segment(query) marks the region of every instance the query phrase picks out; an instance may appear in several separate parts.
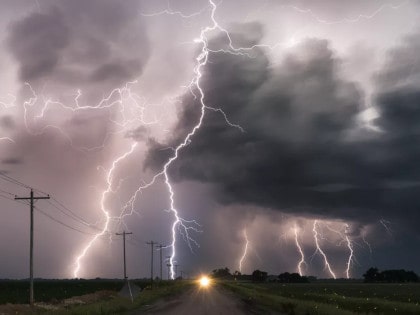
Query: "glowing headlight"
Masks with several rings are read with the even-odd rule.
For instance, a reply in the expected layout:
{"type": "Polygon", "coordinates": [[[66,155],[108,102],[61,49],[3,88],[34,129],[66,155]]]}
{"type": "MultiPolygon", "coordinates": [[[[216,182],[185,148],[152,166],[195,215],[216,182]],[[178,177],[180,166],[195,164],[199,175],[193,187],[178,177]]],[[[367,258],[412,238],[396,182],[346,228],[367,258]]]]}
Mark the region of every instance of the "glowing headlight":
{"type": "Polygon", "coordinates": [[[203,287],[208,287],[210,283],[210,279],[206,276],[202,276],[199,280],[200,286],[203,287]]]}

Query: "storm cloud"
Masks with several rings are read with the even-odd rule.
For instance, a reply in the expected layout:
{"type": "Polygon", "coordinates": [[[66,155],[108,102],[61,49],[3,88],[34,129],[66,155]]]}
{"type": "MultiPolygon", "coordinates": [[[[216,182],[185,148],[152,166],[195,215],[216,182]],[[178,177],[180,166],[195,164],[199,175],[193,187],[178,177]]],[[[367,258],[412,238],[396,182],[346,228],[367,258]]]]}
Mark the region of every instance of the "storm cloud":
{"type": "MultiPolygon", "coordinates": [[[[413,219],[419,205],[416,192],[420,177],[418,162],[420,151],[414,144],[418,141],[419,90],[402,87],[389,92],[382,89],[383,84],[379,84],[376,99],[377,107],[381,114],[374,122],[382,132],[373,131],[360,124],[358,116],[363,109],[363,91],[358,85],[345,79],[340,72],[341,61],[328,41],[320,39],[307,39],[284,54],[280,63],[271,65],[267,54],[256,48],[251,57],[228,54],[210,54],[209,61],[205,68],[202,86],[205,92],[205,102],[207,106],[223,109],[231,123],[240,125],[244,132],[228,125],[220,113],[208,109],[202,127],[198,130],[171,169],[171,176],[178,181],[187,179],[212,184],[217,200],[222,204],[246,204],[264,207],[298,215],[308,215],[355,220],[368,223],[383,217],[395,217],[395,208],[400,209],[407,221],[413,219]],[[358,136],[351,136],[356,129],[358,136]]],[[[152,142],[147,166],[156,167],[157,161],[164,161],[171,152],[162,148],[176,146],[198,121],[200,105],[194,97],[186,96],[174,137],[167,143],[160,145],[152,142]]],[[[246,42],[246,33],[232,33],[233,38],[242,43],[246,42]]],[[[404,69],[390,70],[395,61],[391,59],[385,69],[404,76],[404,69]]],[[[214,38],[210,45],[218,47],[225,42],[222,36],[214,38]]],[[[417,75],[410,67],[410,76],[417,75]]],[[[254,23],[253,28],[260,29],[259,25],[254,23]]],[[[410,46],[419,44],[410,40],[410,46]]],[[[401,55],[407,50],[399,48],[401,55]]],[[[416,51],[411,47],[407,47],[408,51],[416,51]]],[[[248,46],[255,44],[248,40],[248,46]]]]}
{"type": "MultiPolygon", "coordinates": [[[[220,267],[238,269],[247,236],[251,246],[241,271],[250,273],[257,268],[274,274],[295,270],[300,258],[295,242],[296,230],[306,258],[312,256],[303,274],[329,278],[313,239],[314,224],[325,237],[319,241],[337,275],[344,276],[350,252],[343,235],[352,240],[358,264],[351,265],[351,277],[360,277],[372,264],[383,270],[406,268],[419,271],[418,193],[420,182],[418,138],[420,131],[417,123],[420,113],[420,43],[417,1],[354,1],[343,4],[331,0],[257,1],[249,0],[217,2],[215,12],[207,0],[152,1],[80,0],[5,0],[0,11],[0,64],[0,163],[2,175],[0,239],[15,235],[14,247],[8,241],[0,242],[0,249],[6,259],[0,260],[1,277],[28,278],[29,226],[28,207],[13,200],[14,195],[27,196],[32,185],[36,195],[49,194],[54,200],[37,202],[35,214],[36,277],[74,277],[77,258],[99,230],[106,227],[105,236],[97,239],[81,261],[79,276],[86,278],[122,276],[121,239],[110,242],[109,237],[126,230],[132,232],[127,240],[127,271],[131,279],[150,275],[150,240],[166,245],[176,241],[176,260],[181,269],[192,276],[220,267]],[[198,69],[206,108],[202,125],[174,160],[168,160],[197,123],[201,113],[199,90],[194,85],[198,69]],[[193,254],[179,225],[173,240],[173,205],[184,223],[195,228],[189,230],[193,254]],[[214,21],[229,32],[232,45],[253,48],[230,52],[228,34],[211,28],[214,21]],[[196,68],[205,48],[210,48],[206,66],[196,68]],[[169,162],[170,191],[161,167],[169,162]],[[107,226],[105,211],[114,218],[107,226]]],[[[171,248],[164,249],[165,256],[171,254],[171,248]]]]}
{"type": "Polygon", "coordinates": [[[56,88],[64,85],[67,90],[71,88],[75,90],[81,88],[91,96],[101,97],[106,92],[139,76],[143,70],[150,54],[150,47],[143,23],[139,17],[140,8],[138,2],[129,0],[122,5],[115,1],[87,1],[78,0],[74,1],[43,1],[41,12],[34,12],[10,25],[9,34],[7,41],[10,51],[19,64],[19,77],[22,82],[28,82],[38,87],[42,84],[52,84],[56,88]]]}

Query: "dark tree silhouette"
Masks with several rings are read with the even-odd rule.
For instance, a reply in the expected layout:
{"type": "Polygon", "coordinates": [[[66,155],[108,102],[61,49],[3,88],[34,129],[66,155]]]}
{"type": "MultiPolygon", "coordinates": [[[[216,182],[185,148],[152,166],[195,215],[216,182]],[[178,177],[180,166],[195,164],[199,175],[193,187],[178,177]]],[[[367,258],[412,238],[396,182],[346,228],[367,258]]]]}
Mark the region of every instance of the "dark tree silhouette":
{"type": "Polygon", "coordinates": [[[261,271],[257,269],[258,270],[253,271],[252,276],[252,281],[255,282],[264,282],[266,280],[267,276],[267,272],[261,271]]]}
{"type": "Polygon", "coordinates": [[[381,281],[380,278],[380,274],[378,268],[377,268],[372,267],[368,269],[364,275],[363,273],[364,281],[365,282],[376,282],[381,281]]]}
{"type": "Polygon", "coordinates": [[[229,268],[225,267],[226,268],[221,268],[213,270],[212,272],[212,276],[215,278],[230,278],[232,277],[232,273],[231,275],[229,268]]]}
{"type": "Polygon", "coordinates": [[[419,282],[419,278],[417,274],[412,271],[407,271],[403,269],[397,270],[385,270],[381,272],[376,268],[371,268],[363,275],[366,282],[388,282],[392,283],[415,282],[419,282]]]}
{"type": "Polygon", "coordinates": [[[297,273],[290,273],[287,272],[283,273],[278,276],[279,282],[286,283],[308,283],[309,281],[307,277],[303,276],[301,276],[297,273]]]}

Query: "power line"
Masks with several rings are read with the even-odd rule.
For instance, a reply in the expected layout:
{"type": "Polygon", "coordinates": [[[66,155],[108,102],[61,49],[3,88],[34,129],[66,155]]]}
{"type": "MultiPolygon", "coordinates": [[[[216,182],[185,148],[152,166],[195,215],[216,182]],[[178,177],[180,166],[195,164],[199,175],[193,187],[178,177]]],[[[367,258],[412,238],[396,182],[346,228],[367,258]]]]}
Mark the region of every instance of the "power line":
{"type": "MultiPolygon", "coordinates": [[[[55,204],[48,200],[48,203],[61,212],[65,215],[77,222],[96,230],[100,232],[100,229],[90,224],[85,220],[67,207],[62,203],[55,198],[50,198],[57,204],[55,204]]],[[[10,176],[0,172],[0,177],[4,180],[22,187],[32,189],[43,194],[48,195],[48,194],[38,189],[33,188],[26,184],[10,176]]],[[[15,195],[9,192],[0,189],[0,191],[10,195],[14,197],[15,195]]],[[[66,223],[61,223],[66,226],[69,227],[66,223]]],[[[57,221],[57,220],[50,217],[50,219],[57,221]]],[[[49,214],[42,213],[47,216],[49,214]]]]}
{"type": "Polygon", "coordinates": [[[101,231],[102,230],[98,228],[93,225],[90,224],[80,217],[76,215],[70,210],[67,208],[63,206],[59,207],[53,203],[49,201],[48,202],[49,204],[66,216],[80,224],[81,224],[97,231],[101,231]],[[62,210],[65,209],[66,209],[66,211],[62,210]]]}
{"type": "Polygon", "coordinates": [[[8,200],[17,202],[25,205],[29,205],[29,203],[27,202],[25,202],[21,200],[16,200],[13,198],[9,198],[11,197],[4,196],[0,194],[0,198],[1,197],[5,199],[9,199],[8,200]]]}
{"type": "Polygon", "coordinates": [[[85,225],[90,225],[89,223],[76,213],[67,207],[62,203],[56,199],[54,198],[51,199],[60,206],[67,211],[73,216],[81,221],[83,221],[85,225]]]}
{"type": "Polygon", "coordinates": [[[0,192],[10,195],[14,197],[16,195],[9,192],[5,191],[1,189],[0,188],[0,192]]]}
{"type": "MultiPolygon", "coordinates": [[[[96,234],[80,230],[61,221],[49,214],[35,206],[34,205],[34,209],[41,213],[43,215],[47,217],[51,220],[72,230],[88,235],[95,236],[96,234]]],[[[0,197],[8,200],[13,201],[26,205],[30,204],[29,203],[22,200],[17,200],[4,195],[0,194],[0,197]]],[[[96,230],[100,230],[101,229],[89,225],[89,227],[96,230]]]]}
{"type": "Polygon", "coordinates": [[[87,232],[85,231],[80,230],[61,221],[55,218],[49,214],[42,210],[37,207],[35,207],[35,211],[36,210],[53,221],[70,229],[81,233],[84,234],[93,236],[97,234],[87,232]]]}
{"type": "Polygon", "coordinates": [[[0,178],[13,184],[20,186],[24,188],[31,189],[36,192],[46,195],[48,195],[47,193],[43,191],[30,186],[10,176],[5,174],[4,172],[0,172],[0,178]]]}
{"type": "Polygon", "coordinates": [[[0,177],[4,180],[14,184],[25,188],[29,188],[30,189],[31,187],[15,179],[10,176],[6,175],[4,172],[0,172],[0,177]]]}

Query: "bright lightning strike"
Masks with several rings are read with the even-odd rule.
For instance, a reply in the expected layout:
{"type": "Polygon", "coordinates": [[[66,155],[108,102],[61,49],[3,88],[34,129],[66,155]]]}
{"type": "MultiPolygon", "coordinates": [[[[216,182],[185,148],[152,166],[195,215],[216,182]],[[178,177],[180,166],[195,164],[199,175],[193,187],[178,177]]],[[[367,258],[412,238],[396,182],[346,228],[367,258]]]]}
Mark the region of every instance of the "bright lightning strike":
{"type": "Polygon", "coordinates": [[[196,132],[201,126],[204,118],[206,109],[214,110],[222,113],[228,125],[238,128],[242,130],[240,126],[230,123],[225,114],[222,110],[210,107],[205,104],[205,94],[203,89],[200,84],[203,73],[203,67],[205,67],[208,61],[210,50],[208,46],[207,34],[217,30],[226,34],[230,41],[230,38],[226,30],[220,27],[215,18],[215,14],[217,7],[215,3],[211,0],[209,0],[211,11],[210,17],[212,22],[212,26],[208,26],[201,30],[199,38],[195,38],[194,42],[202,46],[201,52],[199,54],[196,59],[196,65],[194,68],[194,73],[195,75],[189,86],[190,91],[192,91],[193,87],[198,90],[198,97],[201,107],[200,117],[197,123],[180,144],[174,149],[174,154],[163,167],[163,171],[155,176],[152,182],[160,175],[163,174],[169,192],[170,204],[170,212],[172,212],[175,218],[172,225],[172,241],[170,245],[172,252],[170,259],[170,266],[171,276],[173,279],[175,275],[174,268],[174,262],[176,255],[176,230],[179,229],[190,247],[192,242],[198,245],[189,235],[189,230],[197,231],[196,227],[187,226],[186,223],[198,224],[194,221],[186,221],[181,218],[178,211],[175,206],[175,194],[169,178],[168,171],[172,163],[178,158],[180,150],[187,146],[196,132]]]}
{"type": "Polygon", "coordinates": [[[349,226],[346,222],[344,225],[344,234],[342,231],[334,229],[327,225],[327,228],[331,231],[337,234],[341,237],[342,241],[338,244],[340,245],[343,243],[345,243],[349,251],[349,255],[347,260],[345,274],[346,274],[346,278],[349,279],[350,277],[350,272],[351,266],[354,260],[355,260],[354,256],[354,252],[353,243],[348,234],[349,232],[349,226]]]}
{"type": "Polygon", "coordinates": [[[295,243],[301,258],[297,265],[297,269],[300,276],[304,275],[303,274],[302,269],[302,265],[305,264],[306,264],[305,259],[304,253],[299,241],[298,234],[298,228],[295,226],[293,229],[294,234],[295,238],[295,243]]]}
{"type": "Polygon", "coordinates": [[[113,161],[112,165],[107,174],[107,188],[102,194],[101,200],[100,205],[101,203],[101,209],[106,219],[104,226],[101,232],[95,235],[89,243],[85,247],[82,251],[80,255],[76,258],[75,267],[73,274],[74,278],[78,278],[81,266],[81,262],[90,248],[96,241],[100,237],[104,235],[108,232],[108,228],[111,218],[108,210],[105,204],[107,195],[115,190],[113,190],[113,186],[113,178],[114,172],[119,163],[125,159],[132,154],[138,143],[134,143],[129,151],[125,153],[113,161]]]}
{"type": "Polygon", "coordinates": [[[325,267],[329,272],[334,279],[336,279],[336,276],[332,269],[328,260],[327,256],[319,244],[319,240],[318,237],[319,233],[317,229],[318,220],[314,220],[313,227],[313,233],[316,246],[316,252],[320,253],[324,260],[324,263],[325,267]]]}
{"type": "Polygon", "coordinates": [[[123,87],[113,89],[109,94],[94,105],[81,105],[80,100],[83,95],[80,89],[77,91],[73,100],[73,105],[67,105],[58,100],[54,100],[43,95],[38,95],[30,83],[25,82],[24,86],[28,89],[30,96],[24,101],[22,105],[24,112],[23,116],[24,124],[28,133],[32,135],[40,135],[51,129],[58,131],[63,137],[67,139],[73,149],[83,152],[89,152],[98,150],[104,148],[107,141],[114,135],[126,132],[129,127],[137,123],[144,125],[152,125],[158,122],[156,118],[151,120],[145,119],[146,104],[146,100],[142,97],[131,91],[131,87],[138,82],[136,81],[126,83],[123,87]],[[58,109],[74,114],[86,111],[101,111],[108,112],[110,125],[114,128],[107,131],[104,135],[100,144],[91,146],[81,146],[75,145],[74,140],[63,128],[56,124],[50,123],[37,128],[32,127],[30,122],[39,124],[45,117],[51,108],[58,109]],[[111,112],[118,113],[119,119],[111,118],[111,112]],[[32,122],[30,118],[32,112],[33,114],[32,122]]]}
{"type": "MultiPolygon", "coordinates": [[[[237,55],[245,55],[251,57],[249,52],[256,47],[274,48],[267,45],[256,45],[244,48],[234,48],[228,32],[217,23],[215,16],[217,6],[213,0],[209,0],[209,5],[205,7],[199,12],[188,15],[168,9],[154,14],[142,14],[146,16],[153,16],[161,14],[177,15],[183,18],[189,18],[197,16],[210,9],[211,24],[202,29],[198,38],[194,39],[194,43],[201,45],[201,50],[196,59],[196,64],[194,68],[194,75],[189,86],[191,92],[199,100],[201,107],[201,112],[198,122],[179,145],[173,149],[174,153],[164,166],[162,170],[154,176],[150,182],[139,187],[123,208],[119,217],[113,218],[105,205],[108,195],[115,192],[114,185],[114,171],[120,163],[133,153],[136,144],[132,145],[131,149],[114,160],[106,175],[107,189],[103,191],[100,206],[105,218],[104,228],[88,243],[77,257],[73,274],[78,277],[81,267],[81,262],[89,250],[99,237],[107,234],[110,220],[117,219],[123,221],[124,217],[134,212],[134,203],[139,193],[154,184],[157,179],[162,176],[168,190],[170,205],[169,212],[173,214],[174,218],[171,228],[172,241],[169,247],[173,250],[170,258],[171,272],[171,277],[174,278],[174,263],[176,255],[176,232],[179,231],[192,250],[191,243],[198,245],[190,236],[190,231],[199,232],[199,224],[193,220],[189,221],[182,219],[175,205],[175,193],[168,174],[170,168],[173,162],[179,157],[180,151],[191,143],[191,139],[202,124],[207,109],[220,113],[229,126],[237,128],[243,132],[242,127],[229,121],[228,117],[221,109],[210,106],[205,103],[205,93],[200,83],[203,73],[203,69],[208,63],[209,54],[219,52],[237,55]],[[227,37],[229,43],[227,50],[211,50],[208,44],[208,34],[214,31],[219,31],[227,37]],[[193,90],[198,91],[198,95],[194,94],[193,90]]],[[[96,109],[109,109],[117,105],[124,121],[111,121],[122,129],[117,132],[123,132],[128,124],[135,122],[124,115],[123,101],[128,99],[135,103],[143,114],[144,107],[138,104],[140,97],[131,93],[130,86],[133,82],[129,82],[125,87],[111,91],[109,95],[96,105],[92,106],[81,106],[78,101],[83,94],[78,90],[74,100],[75,106],[67,106],[58,101],[47,99],[43,101],[43,106],[39,114],[34,116],[34,119],[42,119],[51,106],[60,106],[63,110],[72,112],[96,109]]],[[[30,84],[26,83],[33,96],[23,103],[25,126],[30,134],[40,134],[48,128],[58,129],[69,141],[73,147],[72,139],[61,129],[54,125],[47,125],[39,132],[32,131],[28,122],[28,111],[33,108],[40,99],[30,84]]],[[[396,9],[405,4],[398,6],[384,5],[370,15],[360,15],[353,19],[347,19],[340,21],[326,21],[319,18],[310,10],[302,9],[297,7],[287,6],[300,13],[308,14],[320,23],[328,24],[345,23],[353,23],[363,19],[371,19],[386,8],[396,9]]],[[[333,277],[336,278],[325,253],[319,245],[319,233],[317,229],[318,221],[314,220],[313,231],[316,247],[316,251],[324,257],[325,266],[333,277]]],[[[343,237],[346,242],[350,253],[347,263],[346,276],[350,276],[350,268],[354,254],[352,242],[347,233],[348,225],[346,225],[346,232],[343,237]]],[[[297,268],[302,276],[302,266],[305,262],[304,252],[299,242],[298,230],[295,226],[294,231],[296,246],[301,256],[297,268]]],[[[239,263],[239,268],[242,272],[242,263],[247,254],[249,241],[245,229],[244,234],[246,241],[244,253],[239,263]]],[[[88,151],[103,148],[104,144],[111,133],[106,135],[101,146],[90,148],[83,147],[77,149],[88,151]]],[[[379,220],[390,235],[392,231],[388,228],[389,221],[379,220]]],[[[14,104],[15,98],[10,102],[0,102],[6,109],[14,104]]],[[[0,141],[15,142],[10,137],[0,137],[0,141]]],[[[141,124],[155,123],[156,121],[146,122],[141,114],[141,124]]]]}
{"type": "Polygon", "coordinates": [[[350,270],[353,259],[354,254],[353,245],[348,235],[349,225],[347,224],[345,224],[345,237],[349,251],[350,252],[349,255],[346,266],[346,276],[348,280],[350,277],[350,270]]]}
{"type": "Polygon", "coordinates": [[[243,262],[247,255],[248,251],[249,242],[246,229],[244,229],[244,233],[243,231],[245,241],[245,245],[243,254],[240,259],[239,262],[239,270],[242,274],[242,268],[243,262]]]}

